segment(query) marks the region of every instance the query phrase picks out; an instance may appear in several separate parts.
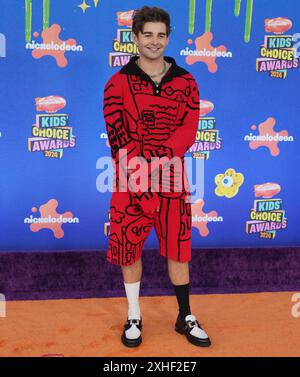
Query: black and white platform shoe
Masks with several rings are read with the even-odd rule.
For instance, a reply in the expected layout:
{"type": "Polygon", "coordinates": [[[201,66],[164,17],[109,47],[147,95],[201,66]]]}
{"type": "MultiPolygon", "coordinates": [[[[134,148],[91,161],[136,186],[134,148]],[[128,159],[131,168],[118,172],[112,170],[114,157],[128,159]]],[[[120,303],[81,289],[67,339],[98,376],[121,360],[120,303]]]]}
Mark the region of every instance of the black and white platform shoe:
{"type": "Polygon", "coordinates": [[[179,314],[175,325],[175,331],[181,334],[185,334],[186,337],[189,342],[195,345],[203,347],[207,347],[211,345],[211,342],[207,334],[203,329],[197,320],[195,316],[191,314],[185,317],[185,321],[182,321],[182,320],[179,314]]]}
{"type": "Polygon", "coordinates": [[[128,319],[124,326],[124,329],[121,338],[123,344],[128,347],[136,347],[140,345],[142,341],[141,331],[142,329],[142,319],[128,319]]]}

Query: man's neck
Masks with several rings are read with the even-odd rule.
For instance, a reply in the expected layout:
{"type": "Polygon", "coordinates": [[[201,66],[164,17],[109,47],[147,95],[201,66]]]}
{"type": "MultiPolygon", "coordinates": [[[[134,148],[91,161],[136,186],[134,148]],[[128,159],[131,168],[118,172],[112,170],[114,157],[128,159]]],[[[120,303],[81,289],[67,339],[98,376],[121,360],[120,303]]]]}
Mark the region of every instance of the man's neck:
{"type": "Polygon", "coordinates": [[[149,74],[155,74],[162,70],[162,68],[164,64],[164,59],[163,55],[160,59],[154,60],[148,59],[143,56],[139,56],[139,66],[149,74]]]}

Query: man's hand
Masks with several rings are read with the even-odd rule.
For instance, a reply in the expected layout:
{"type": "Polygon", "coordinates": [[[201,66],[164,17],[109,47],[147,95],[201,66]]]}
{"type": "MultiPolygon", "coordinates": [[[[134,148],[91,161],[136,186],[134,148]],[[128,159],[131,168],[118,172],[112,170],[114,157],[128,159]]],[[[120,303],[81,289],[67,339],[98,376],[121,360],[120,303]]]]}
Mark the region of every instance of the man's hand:
{"type": "MultiPolygon", "coordinates": [[[[130,168],[127,165],[125,168],[127,172],[130,177],[134,177],[132,178],[135,179],[134,172],[133,174],[134,169],[130,168]]],[[[159,212],[160,208],[160,203],[155,210],[151,210],[151,212],[149,213],[154,214],[155,212],[159,212]]]]}
{"type": "Polygon", "coordinates": [[[133,171],[134,169],[128,167],[128,166],[124,167],[126,168],[127,172],[131,177],[131,174],[134,178],[133,171]]]}

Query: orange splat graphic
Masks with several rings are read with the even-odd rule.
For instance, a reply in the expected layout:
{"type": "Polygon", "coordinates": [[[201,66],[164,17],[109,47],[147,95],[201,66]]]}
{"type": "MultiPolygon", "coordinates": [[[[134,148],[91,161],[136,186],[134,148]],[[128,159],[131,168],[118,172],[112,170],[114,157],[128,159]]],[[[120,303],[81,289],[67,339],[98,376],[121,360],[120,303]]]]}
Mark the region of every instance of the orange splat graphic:
{"type": "MultiPolygon", "coordinates": [[[[213,34],[210,32],[206,32],[201,36],[196,38],[195,40],[196,50],[199,51],[204,51],[204,50],[212,52],[212,51],[216,50],[216,54],[218,52],[226,52],[227,48],[226,47],[222,45],[217,47],[212,47],[211,42],[213,38],[213,34]]],[[[206,64],[208,68],[209,72],[214,73],[218,70],[218,65],[217,67],[216,60],[217,56],[189,56],[191,55],[187,56],[185,60],[187,64],[191,65],[197,62],[202,62],[206,64]]]]}
{"type": "MultiPolygon", "coordinates": [[[[42,37],[43,41],[42,43],[51,45],[52,41],[54,45],[63,45],[65,42],[65,45],[76,46],[76,39],[69,39],[65,41],[60,39],[59,35],[61,31],[61,27],[57,24],[53,24],[52,26],[46,29],[42,33],[42,37]]],[[[35,59],[39,59],[45,56],[51,56],[55,59],[58,66],[62,68],[67,66],[68,62],[65,56],[66,50],[53,50],[35,49],[32,51],[32,55],[35,59]]]]}
{"type": "MultiPolygon", "coordinates": [[[[210,217],[215,217],[219,214],[215,211],[210,211],[209,213],[205,213],[203,210],[205,203],[201,198],[191,205],[192,218],[193,217],[195,216],[203,218],[207,215],[210,217]]],[[[194,221],[196,222],[192,222],[192,226],[197,228],[201,236],[205,237],[209,234],[208,225],[208,221],[194,221]]]]}
{"type": "MultiPolygon", "coordinates": [[[[276,121],[274,118],[270,117],[264,122],[259,124],[258,128],[259,130],[259,135],[257,136],[267,136],[267,135],[275,137],[277,133],[280,136],[288,136],[288,131],[284,130],[283,130],[279,132],[274,131],[274,128],[276,121]]],[[[271,155],[275,157],[279,155],[280,151],[278,147],[278,144],[279,140],[254,140],[249,143],[249,147],[254,150],[260,147],[265,146],[270,149],[269,150],[271,155]]],[[[253,131],[257,128],[254,124],[251,128],[253,131]]]]}
{"type": "MultiPolygon", "coordinates": [[[[40,206],[39,209],[41,217],[42,218],[48,218],[49,216],[52,218],[58,218],[61,216],[64,218],[73,218],[73,214],[70,212],[66,212],[62,214],[57,213],[58,201],[54,199],[50,199],[46,204],[40,206]]],[[[49,222],[45,223],[34,223],[30,225],[30,230],[34,232],[37,232],[42,229],[48,229],[52,230],[55,237],[56,238],[61,238],[64,236],[64,232],[62,228],[63,222],[58,223],[58,222],[49,222]]]]}

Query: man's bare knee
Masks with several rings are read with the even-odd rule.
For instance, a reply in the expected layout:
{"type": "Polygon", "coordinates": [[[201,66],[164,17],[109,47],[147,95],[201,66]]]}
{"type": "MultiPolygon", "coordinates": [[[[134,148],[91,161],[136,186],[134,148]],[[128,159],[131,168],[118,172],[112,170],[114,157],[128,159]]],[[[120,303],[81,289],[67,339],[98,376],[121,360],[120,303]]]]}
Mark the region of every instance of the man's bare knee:
{"type": "Polygon", "coordinates": [[[124,282],[129,283],[133,283],[137,282],[141,280],[142,269],[142,265],[141,258],[140,259],[131,265],[127,266],[121,266],[124,282]]]}

